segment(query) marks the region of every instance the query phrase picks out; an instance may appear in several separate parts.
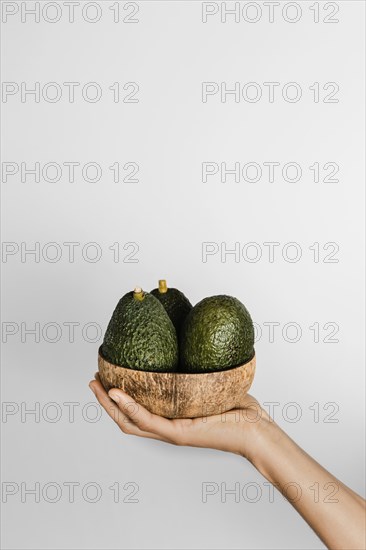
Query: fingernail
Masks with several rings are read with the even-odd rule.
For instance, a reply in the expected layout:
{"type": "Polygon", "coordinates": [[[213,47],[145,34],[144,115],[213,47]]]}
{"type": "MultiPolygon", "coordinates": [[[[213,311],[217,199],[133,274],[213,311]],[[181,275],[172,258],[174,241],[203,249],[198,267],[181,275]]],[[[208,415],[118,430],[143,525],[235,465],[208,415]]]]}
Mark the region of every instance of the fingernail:
{"type": "Polygon", "coordinates": [[[96,392],[93,383],[92,385],[90,382],[89,387],[94,394],[95,396],[96,394],[96,392]]]}
{"type": "Polygon", "coordinates": [[[118,402],[120,398],[118,394],[113,392],[109,392],[109,394],[108,394],[110,398],[116,402],[118,402]]]}

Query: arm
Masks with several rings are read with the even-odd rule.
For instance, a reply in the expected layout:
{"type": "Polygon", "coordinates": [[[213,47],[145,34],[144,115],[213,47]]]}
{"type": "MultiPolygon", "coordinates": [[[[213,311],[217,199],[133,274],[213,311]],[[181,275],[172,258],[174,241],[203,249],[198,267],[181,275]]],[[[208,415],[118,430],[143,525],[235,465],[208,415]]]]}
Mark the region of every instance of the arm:
{"type": "Polygon", "coordinates": [[[156,439],[174,444],[213,448],[238,454],[248,459],[264,477],[280,490],[317,534],[327,547],[336,550],[365,550],[365,501],[333,476],[308,455],[275,424],[254,398],[248,395],[244,396],[241,408],[223,414],[203,418],[170,420],[150,413],[121,390],[113,389],[107,395],[97,376],[97,380],[91,382],[90,387],[95,394],[99,402],[124,433],[156,439]],[[314,495],[317,489],[319,498],[314,495]]]}
{"type": "Polygon", "coordinates": [[[316,533],[328,548],[335,550],[361,550],[366,548],[365,531],[365,501],[326,470],[304,451],[274,423],[266,420],[260,426],[256,452],[252,462],[264,477],[279,489],[316,533]]]}

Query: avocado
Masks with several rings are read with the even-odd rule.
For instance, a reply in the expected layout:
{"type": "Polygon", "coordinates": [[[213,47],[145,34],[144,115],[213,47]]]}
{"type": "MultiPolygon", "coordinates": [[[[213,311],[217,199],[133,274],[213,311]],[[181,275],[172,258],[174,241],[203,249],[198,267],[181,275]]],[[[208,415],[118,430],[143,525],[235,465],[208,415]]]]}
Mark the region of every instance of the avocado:
{"type": "Polygon", "coordinates": [[[101,354],[109,363],[138,370],[162,372],[174,371],[178,363],[178,346],[176,333],[173,325],[161,303],[152,295],[144,292],[138,287],[133,292],[129,292],[120,299],[114,311],[106,331],[101,349],[101,354]]]}
{"type": "Polygon", "coordinates": [[[168,288],[165,280],[159,280],[159,287],[152,290],[151,293],[153,295],[162,303],[176,330],[178,335],[182,324],[185,318],[192,308],[192,304],[190,302],[182,292],[175,288],[168,288]]]}
{"type": "Polygon", "coordinates": [[[224,295],[219,295],[204,299],[194,306],[186,318],[182,327],[180,343],[181,365],[180,369],[186,372],[208,372],[218,370],[223,370],[243,364],[252,359],[254,355],[254,329],[251,317],[245,306],[236,298],[224,295]]]}

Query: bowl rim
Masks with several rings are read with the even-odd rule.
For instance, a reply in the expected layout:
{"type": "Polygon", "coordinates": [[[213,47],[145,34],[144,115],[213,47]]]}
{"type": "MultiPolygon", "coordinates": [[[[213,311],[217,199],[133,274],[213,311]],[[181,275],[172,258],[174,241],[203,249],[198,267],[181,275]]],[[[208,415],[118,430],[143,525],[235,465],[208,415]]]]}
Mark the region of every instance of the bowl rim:
{"type": "Polygon", "coordinates": [[[253,354],[249,360],[244,363],[223,369],[210,371],[206,372],[193,372],[171,371],[151,371],[140,369],[135,369],[128,367],[126,367],[109,362],[101,353],[102,344],[98,350],[98,357],[113,367],[123,369],[127,371],[132,372],[150,374],[158,375],[183,376],[191,375],[196,376],[207,376],[215,374],[228,372],[245,366],[252,362],[254,360],[256,360],[256,355],[255,348],[253,348],[253,354]]]}

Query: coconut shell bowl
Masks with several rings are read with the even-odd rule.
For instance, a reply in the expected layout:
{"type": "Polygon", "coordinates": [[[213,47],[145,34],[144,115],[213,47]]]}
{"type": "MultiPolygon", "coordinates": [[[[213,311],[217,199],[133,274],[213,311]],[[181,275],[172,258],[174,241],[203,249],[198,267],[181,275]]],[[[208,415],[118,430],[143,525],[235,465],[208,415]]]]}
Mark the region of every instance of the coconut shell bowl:
{"type": "Polygon", "coordinates": [[[113,388],[119,388],[131,396],[135,401],[143,406],[152,413],[169,418],[193,418],[220,414],[240,406],[245,395],[250,389],[255,374],[256,360],[255,354],[252,359],[244,364],[224,370],[202,373],[164,372],[151,372],[122,367],[110,363],[103,358],[99,350],[98,359],[99,375],[106,392],[113,388]]]}

